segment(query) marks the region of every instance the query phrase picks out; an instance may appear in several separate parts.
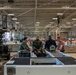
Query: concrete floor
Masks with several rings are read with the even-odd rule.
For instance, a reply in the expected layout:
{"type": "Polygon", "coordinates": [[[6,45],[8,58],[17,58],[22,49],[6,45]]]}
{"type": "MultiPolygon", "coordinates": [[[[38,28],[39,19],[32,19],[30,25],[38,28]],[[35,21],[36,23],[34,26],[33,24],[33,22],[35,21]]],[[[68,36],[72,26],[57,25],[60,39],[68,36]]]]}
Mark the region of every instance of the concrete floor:
{"type": "Polygon", "coordinates": [[[76,58],[76,53],[65,53],[72,57],[76,58]]]}

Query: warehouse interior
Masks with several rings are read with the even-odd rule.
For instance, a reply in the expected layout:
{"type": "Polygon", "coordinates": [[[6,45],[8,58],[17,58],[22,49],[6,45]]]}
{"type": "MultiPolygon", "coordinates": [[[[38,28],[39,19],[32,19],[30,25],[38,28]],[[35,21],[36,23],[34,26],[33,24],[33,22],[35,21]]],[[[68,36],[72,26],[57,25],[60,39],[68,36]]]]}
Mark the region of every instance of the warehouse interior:
{"type": "MultiPolygon", "coordinates": [[[[8,43],[7,44],[10,49],[9,54],[10,55],[9,58],[10,59],[14,57],[18,57],[18,55],[19,47],[21,43],[19,41],[25,36],[29,37],[28,38],[28,42],[31,41],[35,40],[36,36],[40,36],[40,41],[41,39],[43,43],[47,40],[49,35],[51,35],[53,39],[57,41],[57,38],[59,35],[64,43],[65,52],[64,53],[76,59],[76,0],[0,0],[0,39],[4,40],[3,41],[2,43],[5,45],[6,45],[6,42],[10,42],[8,43]],[[7,35],[6,33],[6,35],[3,39],[1,38],[5,35],[2,34],[7,31],[10,31],[13,35],[13,33],[16,34],[17,32],[17,41],[14,37],[13,40],[15,42],[12,43],[16,43],[17,44],[13,44],[11,43],[13,42],[5,40],[5,38],[7,35]]],[[[0,54],[0,75],[15,75],[13,74],[5,74],[4,71],[4,64],[9,60],[7,60],[4,58],[2,58],[2,54],[0,54]]],[[[0,41],[1,43],[1,40],[0,41]]]]}

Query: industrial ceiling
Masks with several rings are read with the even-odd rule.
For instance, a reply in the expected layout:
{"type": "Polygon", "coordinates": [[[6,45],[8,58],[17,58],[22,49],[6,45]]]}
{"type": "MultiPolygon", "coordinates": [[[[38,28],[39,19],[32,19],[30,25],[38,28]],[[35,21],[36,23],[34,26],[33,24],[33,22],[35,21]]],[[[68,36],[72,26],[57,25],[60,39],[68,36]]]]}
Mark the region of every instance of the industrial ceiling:
{"type": "Polygon", "coordinates": [[[64,29],[68,30],[66,29],[71,28],[76,25],[75,23],[76,19],[76,0],[0,0],[0,11],[8,15],[9,14],[13,14],[15,15],[13,16],[17,18],[17,22],[20,22],[18,27],[20,27],[18,28],[26,31],[32,33],[37,31],[41,33],[41,32],[45,32],[46,30],[50,29],[50,31],[55,31],[57,27],[62,28],[60,29],[64,29]]]}

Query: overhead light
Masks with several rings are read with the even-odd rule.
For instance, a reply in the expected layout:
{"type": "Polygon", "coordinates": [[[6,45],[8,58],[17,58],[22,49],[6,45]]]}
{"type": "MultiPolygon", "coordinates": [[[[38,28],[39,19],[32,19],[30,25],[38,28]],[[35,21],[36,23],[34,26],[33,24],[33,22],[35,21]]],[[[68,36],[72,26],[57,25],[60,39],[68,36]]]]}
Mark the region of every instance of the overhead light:
{"type": "Polygon", "coordinates": [[[17,18],[12,18],[12,20],[17,20],[17,18]]]}
{"type": "Polygon", "coordinates": [[[19,24],[21,22],[16,22],[14,23],[19,24]]]}
{"type": "Polygon", "coordinates": [[[8,16],[14,16],[14,14],[8,14],[8,16]]]}
{"type": "Polygon", "coordinates": [[[52,18],[53,20],[57,20],[59,18],[52,18]]]}
{"type": "Polygon", "coordinates": [[[66,24],[71,24],[71,22],[66,22],[66,24]]]}
{"type": "Polygon", "coordinates": [[[66,8],[66,9],[71,7],[67,6],[63,6],[60,8],[66,8]]]}
{"type": "Polygon", "coordinates": [[[45,27],[45,28],[49,28],[51,26],[48,25],[46,26],[45,27]]]}
{"type": "Polygon", "coordinates": [[[57,13],[57,15],[63,15],[63,13],[57,13]]]}
{"type": "Polygon", "coordinates": [[[40,22],[36,22],[35,26],[37,26],[35,27],[39,26],[40,22]]]}
{"type": "Polygon", "coordinates": [[[10,5],[6,5],[4,6],[2,7],[4,8],[11,8],[10,5]]]}
{"type": "Polygon", "coordinates": [[[41,22],[35,22],[39,24],[41,22]]]}
{"type": "Polygon", "coordinates": [[[76,20],[76,18],[72,18],[72,20],[76,20]]]}

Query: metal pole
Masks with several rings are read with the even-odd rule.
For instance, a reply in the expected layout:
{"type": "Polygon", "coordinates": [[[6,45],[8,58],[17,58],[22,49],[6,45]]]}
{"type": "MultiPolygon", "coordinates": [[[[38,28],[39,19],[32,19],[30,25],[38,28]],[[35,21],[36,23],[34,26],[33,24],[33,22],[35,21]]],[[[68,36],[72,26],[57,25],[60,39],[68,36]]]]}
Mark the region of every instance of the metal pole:
{"type": "Polygon", "coordinates": [[[37,0],[35,0],[35,9],[34,20],[34,25],[36,23],[37,15],[36,17],[37,11],[37,0]]]}
{"type": "Polygon", "coordinates": [[[71,42],[70,42],[72,45],[72,28],[71,31],[71,42]]]}
{"type": "Polygon", "coordinates": [[[37,16],[36,13],[37,15],[37,0],[35,0],[35,9],[34,20],[34,27],[36,23],[37,16]]]}

